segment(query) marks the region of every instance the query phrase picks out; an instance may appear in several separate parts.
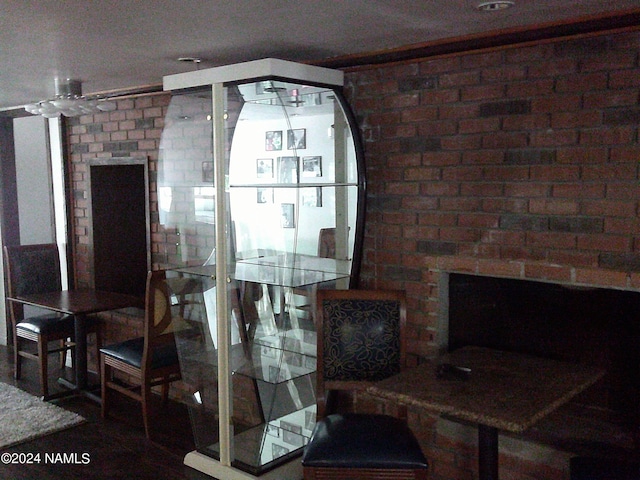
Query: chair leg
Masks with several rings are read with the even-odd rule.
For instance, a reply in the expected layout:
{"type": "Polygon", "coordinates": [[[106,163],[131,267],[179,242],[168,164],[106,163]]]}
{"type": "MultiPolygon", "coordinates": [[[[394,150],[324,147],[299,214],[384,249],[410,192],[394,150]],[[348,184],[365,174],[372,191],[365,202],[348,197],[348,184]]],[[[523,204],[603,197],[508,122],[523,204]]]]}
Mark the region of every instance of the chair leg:
{"type": "Polygon", "coordinates": [[[102,418],[106,418],[108,411],[108,394],[107,381],[110,377],[111,373],[111,368],[107,366],[104,360],[104,356],[100,354],[100,366],[101,388],[101,414],[102,418]]]}
{"type": "Polygon", "coordinates": [[[165,378],[165,383],[162,384],[162,391],[161,389],[162,397],[162,405],[165,406],[168,402],[168,397],[170,386],[168,379],[168,377],[165,378]]]}
{"type": "Polygon", "coordinates": [[[143,421],[145,430],[146,437],[150,439],[149,419],[151,407],[150,403],[151,401],[151,389],[148,383],[143,381],[143,383],[141,386],[141,397],[143,421]]]}
{"type": "MultiPolygon", "coordinates": [[[[59,367],[61,370],[64,369],[66,365],[67,351],[66,349],[59,351],[59,356],[60,360],[59,367]]],[[[62,339],[59,344],[60,348],[64,348],[65,346],[65,341],[66,340],[62,339]]]]}
{"type": "Polygon", "coordinates": [[[40,377],[42,396],[46,399],[48,396],[48,339],[45,337],[39,337],[38,346],[38,354],[40,377]]]}
{"type": "MultiPolygon", "coordinates": [[[[101,357],[100,353],[101,343],[101,334],[99,325],[96,329],[95,334],[96,356],[96,361],[100,363],[100,357],[101,357]]],[[[102,378],[101,368],[96,369],[102,378]]]]}
{"type": "Polygon", "coordinates": [[[23,358],[19,355],[20,347],[20,340],[18,336],[14,334],[14,348],[13,352],[14,356],[14,378],[18,381],[21,377],[21,368],[22,364],[21,359],[23,358]]]}

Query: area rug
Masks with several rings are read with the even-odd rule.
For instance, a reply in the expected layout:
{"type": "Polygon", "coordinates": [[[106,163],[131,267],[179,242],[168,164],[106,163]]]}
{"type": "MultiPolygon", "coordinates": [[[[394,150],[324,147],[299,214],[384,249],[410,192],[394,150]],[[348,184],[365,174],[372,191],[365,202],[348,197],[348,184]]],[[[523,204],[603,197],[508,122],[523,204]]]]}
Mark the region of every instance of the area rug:
{"type": "Polygon", "coordinates": [[[83,417],[51,403],[42,400],[8,384],[0,383],[0,449],[21,443],[81,424],[85,421],[83,417]]]}

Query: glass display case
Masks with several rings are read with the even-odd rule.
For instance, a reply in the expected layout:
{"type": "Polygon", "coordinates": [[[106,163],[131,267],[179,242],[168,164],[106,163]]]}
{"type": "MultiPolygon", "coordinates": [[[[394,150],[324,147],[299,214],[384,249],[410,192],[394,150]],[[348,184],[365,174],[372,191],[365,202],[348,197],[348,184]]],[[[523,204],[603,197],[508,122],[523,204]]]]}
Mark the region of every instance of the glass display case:
{"type": "Polygon", "coordinates": [[[164,88],[173,92],[161,137],[157,177],[159,222],[157,258],[164,258],[175,305],[189,325],[198,325],[201,335],[177,335],[183,377],[197,450],[186,456],[184,463],[217,478],[302,478],[299,457],[315,423],[316,333],[313,318],[314,296],[318,288],[350,288],[357,281],[361,247],[365,185],[358,131],[341,93],[343,72],[273,59],[267,59],[164,77],[164,88]]]}

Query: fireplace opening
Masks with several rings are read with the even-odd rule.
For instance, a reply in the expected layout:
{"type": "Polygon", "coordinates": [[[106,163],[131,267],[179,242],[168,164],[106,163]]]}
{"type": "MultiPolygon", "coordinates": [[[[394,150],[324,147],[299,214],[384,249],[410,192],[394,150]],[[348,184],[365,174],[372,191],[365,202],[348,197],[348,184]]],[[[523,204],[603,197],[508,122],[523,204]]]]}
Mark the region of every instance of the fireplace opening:
{"type": "MultiPolygon", "coordinates": [[[[581,412],[579,423],[593,422],[596,417],[601,422],[595,435],[609,436],[612,443],[618,442],[620,434],[612,426],[620,427],[631,436],[637,435],[640,416],[640,293],[636,292],[602,288],[587,288],[549,283],[451,273],[449,277],[448,334],[448,349],[452,350],[468,345],[473,345],[518,352],[565,361],[603,367],[607,373],[602,380],[576,398],[568,408],[581,412]]],[[[599,438],[598,442],[608,442],[607,438],[599,438]]]]}

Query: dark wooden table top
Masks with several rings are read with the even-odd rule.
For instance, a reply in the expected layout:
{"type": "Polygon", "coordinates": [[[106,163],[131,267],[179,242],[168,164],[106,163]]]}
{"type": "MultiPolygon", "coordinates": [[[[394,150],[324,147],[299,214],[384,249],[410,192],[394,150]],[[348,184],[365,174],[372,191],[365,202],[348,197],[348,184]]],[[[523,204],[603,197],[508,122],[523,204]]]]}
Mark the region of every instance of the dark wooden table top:
{"type": "Polygon", "coordinates": [[[76,290],[66,290],[27,295],[14,297],[8,297],[8,300],[17,301],[25,304],[43,308],[54,311],[71,315],[88,314],[130,307],[138,307],[143,308],[144,304],[142,299],[136,296],[119,293],[94,290],[90,289],[78,289],[76,290]]]}
{"type": "Polygon", "coordinates": [[[436,361],[426,363],[379,382],[368,388],[370,394],[409,405],[417,406],[436,413],[444,414],[483,425],[513,432],[522,432],[599,380],[606,373],[598,368],[478,347],[466,347],[443,356],[436,361]],[[470,373],[458,372],[443,378],[437,375],[438,365],[442,363],[467,368],[470,373]]]}

